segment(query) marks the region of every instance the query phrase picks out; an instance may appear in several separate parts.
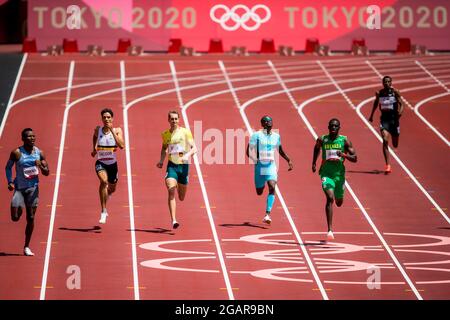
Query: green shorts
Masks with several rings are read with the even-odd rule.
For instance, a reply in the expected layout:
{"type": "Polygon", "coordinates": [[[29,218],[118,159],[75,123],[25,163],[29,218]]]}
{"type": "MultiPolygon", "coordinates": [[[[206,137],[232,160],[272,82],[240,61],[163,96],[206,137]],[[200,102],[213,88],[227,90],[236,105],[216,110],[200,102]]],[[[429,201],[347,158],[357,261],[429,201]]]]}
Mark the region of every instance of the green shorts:
{"type": "Polygon", "coordinates": [[[342,176],[337,175],[339,176],[334,176],[333,178],[325,176],[321,176],[322,182],[322,188],[324,191],[327,190],[334,190],[334,194],[336,199],[342,199],[344,198],[345,178],[346,177],[342,176]]]}
{"type": "Polygon", "coordinates": [[[189,164],[174,164],[173,162],[169,161],[167,167],[165,179],[169,178],[173,178],[174,179],[179,183],[184,185],[188,184],[189,164]]]}

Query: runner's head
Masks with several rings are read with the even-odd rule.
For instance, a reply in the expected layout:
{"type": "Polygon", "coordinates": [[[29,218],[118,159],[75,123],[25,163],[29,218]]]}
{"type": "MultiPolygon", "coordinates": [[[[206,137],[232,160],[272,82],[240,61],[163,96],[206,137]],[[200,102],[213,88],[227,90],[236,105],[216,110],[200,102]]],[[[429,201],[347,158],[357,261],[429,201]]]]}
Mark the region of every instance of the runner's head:
{"type": "Polygon", "coordinates": [[[110,123],[112,123],[114,114],[113,115],[113,111],[109,108],[105,108],[101,111],[101,115],[104,126],[105,126],[110,123]]]}
{"type": "Polygon", "coordinates": [[[266,115],[261,118],[261,126],[268,131],[270,131],[271,130],[273,125],[273,121],[271,117],[267,115],[266,115]]]}
{"type": "Polygon", "coordinates": [[[337,135],[340,129],[340,121],[336,118],[334,118],[330,120],[328,126],[330,136],[331,135],[337,135]]]}
{"type": "Polygon", "coordinates": [[[34,146],[35,142],[35,136],[33,132],[33,129],[29,128],[24,128],[26,129],[23,129],[21,134],[22,140],[24,143],[24,145],[30,146],[34,146]]]}
{"type": "Polygon", "coordinates": [[[389,76],[384,76],[382,80],[383,87],[386,89],[387,89],[391,88],[392,84],[392,78],[389,76]]]}
{"type": "Polygon", "coordinates": [[[169,110],[168,117],[168,121],[170,124],[172,128],[178,125],[179,121],[179,115],[178,111],[174,110],[170,111],[169,110]]]}

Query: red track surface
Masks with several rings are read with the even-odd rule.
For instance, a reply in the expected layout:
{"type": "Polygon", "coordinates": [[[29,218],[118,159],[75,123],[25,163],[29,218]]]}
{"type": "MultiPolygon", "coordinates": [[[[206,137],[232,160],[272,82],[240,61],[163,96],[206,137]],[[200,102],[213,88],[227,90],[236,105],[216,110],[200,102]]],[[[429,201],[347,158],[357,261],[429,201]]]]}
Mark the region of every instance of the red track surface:
{"type": "MultiPolygon", "coordinates": [[[[435,79],[420,68],[413,57],[390,56],[370,58],[370,65],[363,58],[335,57],[321,59],[322,68],[313,57],[289,58],[270,56],[239,58],[215,56],[188,58],[164,56],[126,58],[124,65],[125,82],[121,83],[120,56],[99,59],[76,56],[53,58],[29,56],[26,62],[0,142],[0,158],[6,160],[10,151],[20,144],[19,132],[29,125],[37,133],[37,145],[47,153],[52,175],[41,179],[40,202],[31,246],[36,254],[33,258],[21,256],[25,219],[15,224],[9,218],[10,192],[0,192],[3,214],[0,220],[0,299],[9,299],[406,299],[449,299],[450,285],[449,267],[450,241],[447,209],[449,205],[448,146],[407,105],[402,119],[400,147],[394,152],[436,204],[437,209],[392,156],[393,173],[385,177],[380,142],[353,108],[374,95],[381,82],[375,71],[393,76],[394,84],[412,107],[430,96],[441,95],[420,106],[419,112],[448,140],[449,96],[444,94],[449,84],[450,60],[448,56],[421,57],[417,59],[435,79]],[[236,164],[240,148],[224,139],[223,149],[211,150],[211,135],[220,131],[225,138],[226,129],[246,130],[244,118],[257,130],[262,114],[270,114],[281,135],[282,145],[294,162],[294,170],[288,173],[286,163],[281,159],[279,175],[279,190],[286,205],[277,196],[271,226],[262,224],[266,195],[258,197],[254,191],[253,168],[250,164],[236,164]],[[347,164],[347,180],[356,197],[347,190],[344,205],[334,211],[335,242],[323,243],[326,227],[323,196],[318,175],[310,171],[314,138],[307,124],[318,134],[326,133],[328,120],[338,116],[342,125],[341,134],[347,135],[357,150],[359,162],[347,164]],[[161,144],[160,133],[168,127],[167,112],[180,106],[180,99],[186,110],[186,115],[199,147],[200,173],[192,162],[187,196],[185,202],[177,202],[180,228],[172,231],[167,206],[167,196],[163,181],[165,170],[156,168],[161,144]],[[115,124],[124,128],[128,125],[129,159],[124,150],[119,153],[119,185],[108,206],[110,215],[106,225],[99,227],[98,184],[90,154],[93,129],[99,122],[99,111],[107,105],[115,110],[115,124]],[[68,267],[75,265],[81,270],[81,290],[67,288],[68,267]],[[369,289],[374,267],[380,269],[379,288],[369,289]],[[180,90],[178,96],[168,60],[173,60],[180,90]],[[71,90],[67,90],[69,69],[72,59],[74,68],[71,90]],[[218,62],[222,58],[230,83],[226,81],[218,62]],[[62,158],[59,152],[63,127],[65,131],[62,158]],[[226,149],[234,151],[234,159],[226,160],[226,149]],[[277,77],[266,60],[271,60],[281,80],[277,77]],[[217,156],[219,163],[209,163],[210,154],[217,156]],[[70,106],[65,124],[66,99],[70,106]],[[332,80],[346,93],[347,101],[332,80]],[[292,100],[286,93],[283,84],[290,90],[292,100]],[[39,94],[57,88],[55,93],[39,94]],[[56,177],[59,161],[61,175],[56,177]],[[53,243],[47,247],[48,235],[53,243]]],[[[366,119],[372,104],[372,99],[360,107],[366,119]]],[[[378,135],[378,112],[373,125],[378,135]]]]}

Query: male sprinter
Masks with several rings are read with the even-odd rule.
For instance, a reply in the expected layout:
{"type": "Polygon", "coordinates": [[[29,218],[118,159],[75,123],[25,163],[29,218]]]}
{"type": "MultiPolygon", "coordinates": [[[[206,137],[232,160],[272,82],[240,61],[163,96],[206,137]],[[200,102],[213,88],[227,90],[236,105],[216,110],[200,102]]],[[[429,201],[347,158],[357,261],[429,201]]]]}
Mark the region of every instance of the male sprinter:
{"type": "Polygon", "coordinates": [[[176,211],[175,188],[178,192],[178,197],[180,201],[184,200],[187,190],[189,167],[189,160],[191,156],[197,152],[197,151],[191,131],[189,129],[179,126],[179,113],[176,111],[170,111],[168,114],[168,121],[170,124],[170,128],[162,133],[162,144],[160,160],[157,164],[157,168],[162,168],[164,160],[168,151],[169,156],[165,178],[165,182],[168,192],[168,203],[173,229],[177,229],[180,225],[176,218],[176,211]]]}
{"type": "Polygon", "coordinates": [[[329,135],[323,135],[317,139],[314,148],[312,166],[312,172],[316,172],[316,162],[320,152],[322,149],[322,162],[319,171],[322,181],[322,188],[326,196],[326,205],[325,209],[327,218],[328,231],[327,236],[328,240],[333,240],[334,236],[332,230],[333,208],[333,202],[335,201],[338,207],[342,206],[344,197],[345,171],[344,161],[347,159],[351,162],[356,162],[357,158],[356,153],[351,143],[346,136],[339,135],[340,123],[338,119],[334,118],[329,121],[328,127],[329,131],[329,135]]]}
{"type": "Polygon", "coordinates": [[[278,133],[272,132],[273,121],[271,117],[266,115],[262,117],[261,122],[263,129],[253,133],[246,151],[247,156],[255,163],[254,174],[254,178],[257,195],[262,195],[266,181],[268,186],[269,192],[266,203],[266,213],[263,222],[269,224],[271,223],[271,218],[270,214],[275,200],[275,189],[277,182],[277,170],[275,162],[275,150],[278,150],[279,154],[288,162],[289,171],[293,169],[293,164],[282,148],[280,136],[278,133]]]}
{"type": "Polygon", "coordinates": [[[385,160],[385,174],[391,173],[391,168],[388,147],[388,142],[389,134],[392,138],[392,143],[394,148],[398,147],[400,131],[400,127],[399,120],[403,111],[403,105],[401,101],[400,92],[392,87],[392,79],[389,75],[382,78],[383,89],[375,93],[375,99],[370,116],[368,120],[372,123],[374,113],[379,105],[381,113],[380,122],[380,128],[383,141],[383,153],[385,160]]]}
{"type": "Polygon", "coordinates": [[[101,111],[103,126],[104,127],[98,126],[94,129],[93,140],[93,150],[91,153],[92,157],[97,156],[97,160],[95,164],[95,169],[100,182],[99,188],[99,192],[101,208],[101,216],[99,222],[101,224],[105,224],[108,216],[106,205],[110,195],[115,191],[118,179],[118,170],[116,152],[118,146],[122,150],[125,145],[122,130],[120,127],[116,128],[113,127],[113,110],[106,108],[101,111]]]}
{"type": "Polygon", "coordinates": [[[35,135],[31,128],[24,128],[21,134],[24,145],[12,151],[5,168],[8,185],[8,189],[14,192],[11,203],[11,219],[15,222],[19,221],[22,214],[22,206],[25,206],[27,221],[25,232],[25,236],[24,255],[29,256],[35,256],[29,246],[34,227],[34,220],[38,204],[39,190],[38,184],[39,182],[39,169],[44,176],[49,176],[49,170],[47,162],[45,158],[44,152],[35,146],[35,135]],[[16,178],[12,180],[12,168],[15,163],[16,178]]]}

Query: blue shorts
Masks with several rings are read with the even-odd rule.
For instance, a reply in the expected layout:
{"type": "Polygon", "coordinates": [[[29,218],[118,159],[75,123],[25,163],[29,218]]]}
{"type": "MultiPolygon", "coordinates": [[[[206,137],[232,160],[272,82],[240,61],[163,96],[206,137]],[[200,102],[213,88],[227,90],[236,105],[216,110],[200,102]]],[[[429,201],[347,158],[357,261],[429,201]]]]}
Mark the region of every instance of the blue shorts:
{"type": "Polygon", "coordinates": [[[266,181],[272,180],[277,181],[277,171],[276,164],[273,162],[269,164],[262,164],[258,161],[256,165],[255,166],[254,176],[255,186],[257,188],[263,188],[265,185],[266,181]]]}
{"type": "Polygon", "coordinates": [[[173,162],[169,161],[167,167],[165,179],[169,178],[173,178],[174,179],[179,183],[184,185],[188,184],[189,164],[174,164],[173,162]]]}
{"type": "Polygon", "coordinates": [[[20,190],[16,189],[14,191],[13,197],[11,203],[11,207],[16,207],[14,208],[23,207],[37,207],[38,205],[39,191],[38,185],[35,186],[20,190]]]}

